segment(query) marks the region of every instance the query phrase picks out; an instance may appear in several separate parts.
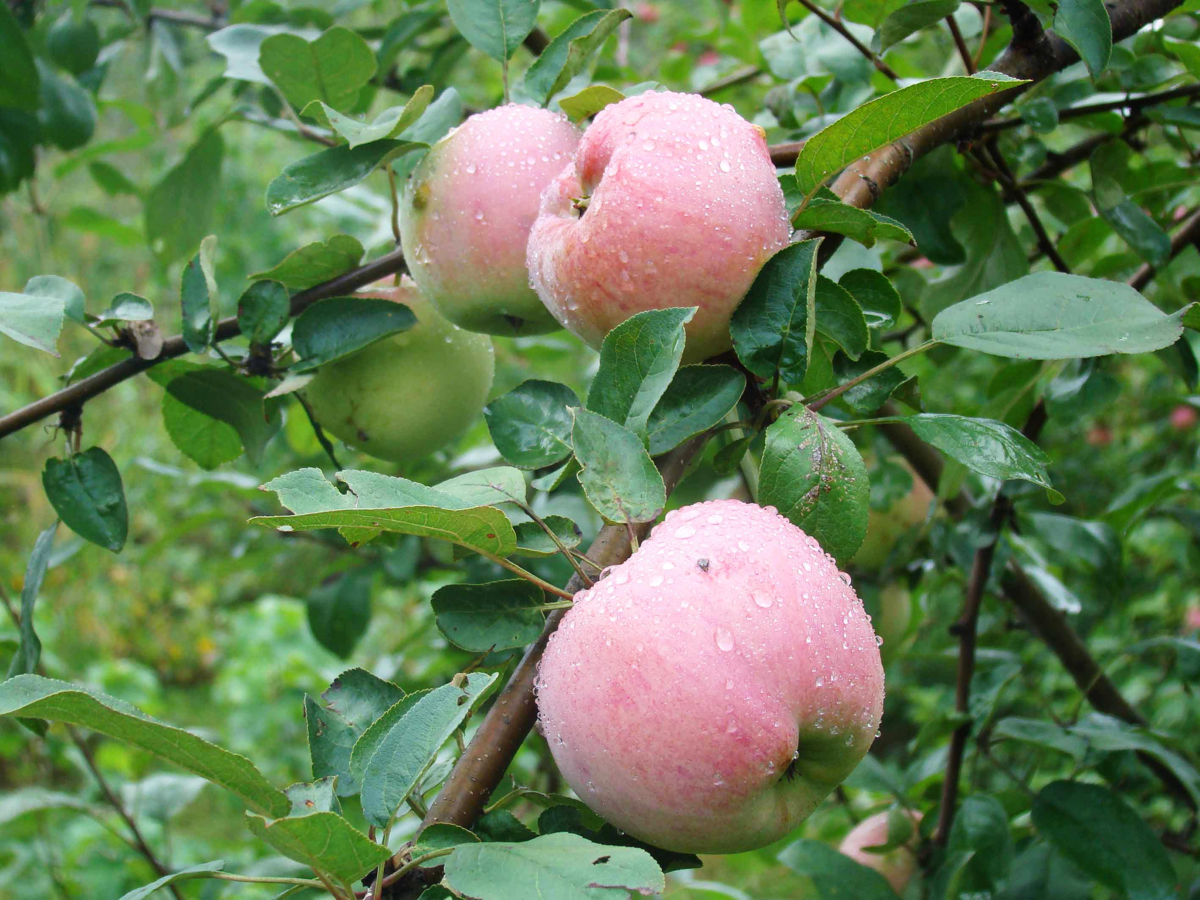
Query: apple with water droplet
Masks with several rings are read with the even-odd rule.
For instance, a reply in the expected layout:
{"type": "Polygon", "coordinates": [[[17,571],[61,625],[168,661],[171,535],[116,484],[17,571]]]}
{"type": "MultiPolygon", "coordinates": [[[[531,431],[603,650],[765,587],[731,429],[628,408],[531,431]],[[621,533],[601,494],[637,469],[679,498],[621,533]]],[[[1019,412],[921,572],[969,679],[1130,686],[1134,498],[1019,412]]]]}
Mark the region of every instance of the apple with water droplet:
{"type": "Polygon", "coordinates": [[[304,388],[304,395],[321,427],[347,443],[373,456],[395,462],[408,462],[424,457],[462,435],[479,416],[491,388],[494,371],[494,356],[491,338],[463,330],[446,320],[425,300],[411,280],[404,278],[398,287],[364,290],[355,296],[386,299],[407,305],[418,319],[416,325],[405,331],[380,339],[353,354],[321,366],[315,378],[304,388]]]}
{"type": "Polygon", "coordinates": [[[468,330],[489,334],[512,336],[546,333],[560,328],[529,284],[525,244],[538,213],[540,193],[574,153],[581,132],[562,115],[541,109],[511,104],[471,116],[432,147],[410,177],[400,208],[402,247],[411,274],[424,295],[447,319],[468,330]]]}
{"type": "Polygon", "coordinates": [[[729,320],[766,260],[788,243],[790,231],[784,200],[761,128],[743,119],[732,108],[692,94],[650,91],[605,107],[585,133],[573,160],[547,187],[528,242],[529,278],[549,310],[566,328],[597,348],[611,329],[634,314],[651,309],[697,306],[699,311],[688,325],[684,362],[700,361],[730,348],[729,320]]]}
{"type": "Polygon", "coordinates": [[[549,641],[537,677],[539,721],[560,771],[583,801],[617,827],[646,842],[679,852],[734,853],[761,847],[784,836],[806,818],[864,757],[880,725],[885,680],[875,633],[848,580],[814,540],[773,509],[731,499],[697,503],[670,513],[630,559],[580,594],[549,641]]]}

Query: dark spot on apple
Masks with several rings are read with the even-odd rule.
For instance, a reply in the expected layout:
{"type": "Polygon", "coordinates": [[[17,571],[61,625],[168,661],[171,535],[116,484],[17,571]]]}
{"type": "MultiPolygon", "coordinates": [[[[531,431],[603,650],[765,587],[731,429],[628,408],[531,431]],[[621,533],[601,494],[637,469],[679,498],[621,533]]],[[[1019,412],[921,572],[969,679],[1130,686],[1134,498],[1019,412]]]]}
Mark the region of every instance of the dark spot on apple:
{"type": "Polygon", "coordinates": [[[606,855],[600,857],[593,861],[592,865],[597,865],[604,864],[610,861],[611,857],[612,856],[606,855]]]}
{"type": "Polygon", "coordinates": [[[697,560],[697,566],[703,571],[707,572],[709,568],[710,563],[708,558],[701,558],[697,560]]]}

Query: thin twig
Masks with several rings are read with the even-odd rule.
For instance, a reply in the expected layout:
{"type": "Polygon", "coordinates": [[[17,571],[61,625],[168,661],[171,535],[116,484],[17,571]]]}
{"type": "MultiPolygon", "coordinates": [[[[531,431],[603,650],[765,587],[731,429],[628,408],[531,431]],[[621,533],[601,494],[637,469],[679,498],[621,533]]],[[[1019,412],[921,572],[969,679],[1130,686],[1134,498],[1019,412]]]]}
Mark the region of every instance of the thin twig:
{"type": "Polygon", "coordinates": [[[698,93],[702,96],[708,97],[725,89],[751,81],[763,73],[759,66],[745,66],[721,78],[715,80],[699,90],[698,93]]]}
{"type": "MultiPolygon", "coordinates": [[[[146,842],[132,815],[126,809],[120,798],[115,794],[98,768],[91,750],[74,726],[68,724],[66,728],[70,737],[82,756],[88,769],[96,781],[105,799],[124,821],[132,836],[134,845],[138,851],[146,860],[159,876],[167,876],[171,870],[161,862],[146,842]]],[[[167,886],[176,900],[184,900],[177,886],[173,884],[167,886]]]]}
{"type": "Polygon", "coordinates": [[[978,70],[989,35],[992,18],[992,8],[989,4],[984,10],[980,40],[978,47],[972,61],[976,70],[978,70]]]}
{"type": "Polygon", "coordinates": [[[1039,248],[1048,257],[1059,272],[1070,273],[1071,269],[1059,252],[1036,211],[1003,155],[996,140],[992,140],[986,144],[987,152],[993,163],[1002,184],[1011,191],[1014,198],[1022,210],[1036,236],[1039,248]]]}
{"type": "Polygon", "coordinates": [[[971,53],[967,47],[961,31],[953,15],[945,17],[946,22],[966,71],[968,75],[973,75],[976,71],[975,63],[971,53]]]}
{"type": "MultiPolygon", "coordinates": [[[[159,356],[152,360],[131,357],[0,418],[0,440],[29,425],[74,405],[79,405],[116,385],[164,361],[184,355],[190,351],[180,334],[165,340],[159,356]]],[[[313,287],[299,292],[291,298],[290,314],[295,317],[318,300],[345,294],[406,268],[402,253],[395,251],[313,287]]],[[[218,321],[215,332],[214,341],[227,340],[241,334],[237,319],[233,316],[218,321]]]]}
{"type": "Polygon", "coordinates": [[[336,456],[334,447],[316,417],[313,411],[301,392],[297,391],[294,396],[301,406],[307,417],[318,441],[333,465],[336,471],[340,471],[342,467],[336,456]]]}
{"type": "MultiPolygon", "coordinates": [[[[207,30],[215,30],[223,27],[224,21],[222,17],[214,13],[207,16],[166,9],[152,8],[146,14],[144,22],[148,25],[156,20],[178,25],[195,27],[207,30]]],[[[131,18],[135,18],[130,6],[121,0],[91,0],[90,6],[119,9],[126,12],[131,18]]]]}
{"type": "MultiPolygon", "coordinates": [[[[1105,112],[1127,109],[1135,113],[1150,106],[1176,99],[1200,95],[1200,84],[1191,84],[1165,91],[1116,100],[1069,107],[1058,111],[1059,121],[1105,112]]],[[[980,131],[987,133],[1013,128],[1025,124],[1020,116],[1007,118],[989,120],[980,125],[980,131]]]]}
{"type": "MultiPolygon", "coordinates": [[[[1200,209],[1196,209],[1184,219],[1183,224],[1171,239],[1171,247],[1168,259],[1172,259],[1190,245],[1196,245],[1200,250],[1200,209]]],[[[1128,285],[1140,291],[1145,288],[1153,278],[1157,270],[1151,264],[1146,263],[1129,279],[1128,285]]]]}
{"type": "Polygon", "coordinates": [[[862,55],[875,65],[876,69],[895,82],[899,82],[899,76],[877,55],[857,39],[846,27],[843,23],[831,15],[811,0],[796,0],[804,7],[844,38],[862,55]]]}

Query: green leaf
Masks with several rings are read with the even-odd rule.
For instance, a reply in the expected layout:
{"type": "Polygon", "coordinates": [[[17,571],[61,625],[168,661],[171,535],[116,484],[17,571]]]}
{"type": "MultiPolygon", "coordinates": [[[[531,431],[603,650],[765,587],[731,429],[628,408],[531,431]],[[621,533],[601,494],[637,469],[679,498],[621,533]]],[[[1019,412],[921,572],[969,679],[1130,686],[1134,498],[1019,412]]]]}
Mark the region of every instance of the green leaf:
{"type": "Polygon", "coordinates": [[[1156,267],[1164,266],[1171,256],[1171,239],[1163,229],[1136,204],[1125,195],[1123,190],[1115,180],[1098,174],[1093,170],[1094,197],[1098,211],[1115,232],[1145,259],[1156,267]]]}
{"type": "Polygon", "coordinates": [[[269,183],[266,195],[268,212],[275,216],[347,189],[362,181],[378,167],[405,153],[425,145],[395,140],[381,140],[353,148],[344,145],[325,150],[288,165],[283,172],[269,183]]]}
{"type": "MultiPolygon", "coordinates": [[[[907,379],[898,366],[892,366],[844,392],[840,398],[858,413],[871,413],[878,409],[907,379]]],[[[839,353],[834,357],[833,366],[838,385],[844,384],[864,374],[873,368],[887,361],[888,355],[882,351],[868,350],[856,361],[852,360],[843,353],[839,353]]]]}
{"type": "Polygon", "coordinates": [[[383,680],[360,668],[354,668],[340,674],[321,696],[327,705],[322,706],[306,694],[304,707],[314,778],[337,777],[337,793],[342,796],[357,794],[360,782],[350,771],[350,759],[353,746],[366,730],[390,708],[405,697],[404,692],[394,684],[383,680]]]}
{"type": "Polygon", "coordinates": [[[865,316],[852,295],[838,284],[823,276],[818,275],[815,294],[816,330],[836,342],[851,359],[856,360],[864,353],[869,343],[869,333],[865,316]]]}
{"type": "Polygon", "coordinates": [[[903,313],[903,306],[899,293],[889,280],[881,273],[871,269],[861,268],[847,271],[840,277],[838,284],[851,294],[861,309],[869,328],[885,328],[894,324],[903,313]]]}
{"type": "Polygon", "coordinates": [[[41,105],[37,111],[37,117],[41,127],[42,137],[63,150],[75,149],[87,143],[92,137],[96,127],[97,113],[91,94],[82,88],[69,76],[61,75],[39,60],[41,105]]]}
{"type": "Polygon", "coordinates": [[[1010,739],[1054,750],[1070,755],[1079,763],[1086,757],[1088,750],[1087,742],[1055,723],[1043,720],[1018,717],[1006,717],[995,724],[993,734],[998,737],[1010,739]]]}
{"type": "Polygon", "coordinates": [[[504,459],[518,467],[532,469],[552,465],[568,457],[572,453],[571,436],[574,421],[568,409],[581,405],[578,398],[570,388],[556,382],[528,380],[490,403],[482,410],[492,441],[504,459]]]}
{"type": "Polygon", "coordinates": [[[734,368],[722,365],[694,365],[680,368],[652,412],[647,423],[648,448],[651,456],[658,456],[673,449],[692,437],[718,425],[735,408],[745,389],[745,376],[734,368]]]}
{"type": "Polygon", "coordinates": [[[247,812],[246,822],[250,831],[287,857],[346,882],[355,881],[391,856],[391,852],[386,846],[376,843],[355,828],[344,818],[332,812],[318,812],[306,815],[273,819],[247,812]]]}
{"type": "Polygon", "coordinates": [[[211,299],[215,286],[212,274],[212,252],[216,237],[210,236],[201,241],[200,251],[184,268],[181,279],[182,334],[189,350],[194,353],[201,353],[211,344],[215,330],[211,299]]]}
{"type": "Polygon", "coordinates": [[[978,794],[966,798],[955,817],[946,850],[950,856],[972,854],[956,875],[954,896],[972,892],[997,894],[1001,883],[1009,874],[1012,862],[1013,846],[1008,816],[1000,802],[994,797],[978,794]]]}
{"type": "Polygon", "coordinates": [[[883,53],[912,34],[953,14],[960,5],[960,0],[914,0],[889,13],[881,23],[872,42],[873,49],[878,53],[883,53]]]}
{"type": "Polygon", "coordinates": [[[1049,359],[1080,358],[1118,353],[1142,353],[1167,347],[1182,335],[1182,311],[1168,316],[1126,284],[1054,272],[1034,273],[943,310],[932,321],[932,337],[937,341],[1010,358],[1049,359]]]}
{"type": "Polygon", "coordinates": [[[448,823],[433,823],[422,828],[416,838],[412,848],[412,857],[415,858],[436,851],[479,842],[479,838],[468,829],[448,823]]]}
{"type": "Polygon", "coordinates": [[[1051,487],[1046,468],[1050,460],[1044,451],[1014,428],[998,421],[945,414],[924,413],[911,416],[874,419],[879,423],[894,422],[909,425],[920,438],[974,471],[1001,480],[1018,479],[1030,481],[1043,487],[1053,496],[1060,496],[1051,487]]]}
{"type": "Polygon", "coordinates": [[[290,317],[290,297],[287,289],[281,281],[267,280],[254,281],[238,300],[237,319],[240,331],[252,344],[267,344],[284,328],[290,317]]]}
{"type": "Polygon", "coordinates": [[[779,861],[794,871],[809,878],[821,898],[853,897],[857,900],[896,900],[896,895],[887,881],[880,873],[859,863],[825,843],[811,839],[802,839],[782,849],[778,856],[779,861]]]}
{"type": "MultiPolygon", "coordinates": [[[[1096,713],[1070,729],[1072,735],[1082,739],[1090,749],[1103,752],[1137,751],[1156,758],[1177,777],[1194,802],[1200,803],[1200,772],[1182,755],[1171,750],[1148,729],[1133,726],[1114,718],[1096,713]]],[[[1186,642],[1178,638],[1159,638],[1159,642],[1178,642],[1176,646],[1200,651],[1196,642],[1186,642]]],[[[1136,644],[1125,648],[1126,653],[1141,649],[1136,644]]]]}
{"type": "Polygon", "coordinates": [[[684,325],[694,317],[696,307],[652,310],[636,314],[612,329],[604,339],[600,353],[599,367],[589,390],[587,408],[625,426],[640,436],[645,434],[647,421],[678,369],[685,345],[684,325]]]}
{"type": "Polygon", "coordinates": [[[376,58],[366,41],[354,32],[342,26],[334,26],[312,42],[294,34],[284,33],[272,35],[261,42],[258,60],[262,72],[277,86],[294,109],[301,110],[312,101],[319,100],[338,111],[347,111],[355,105],[362,88],[376,73],[376,58]]]}
{"type": "Polygon", "coordinates": [[[55,809],[68,809],[83,812],[97,812],[98,808],[73,795],[52,791],[36,787],[26,787],[7,791],[0,801],[0,825],[5,825],[29,813],[55,809]]]}
{"type": "Polygon", "coordinates": [[[203,863],[170,873],[158,879],[151,883],[123,894],[120,900],[143,900],[152,896],[160,889],[169,885],[192,879],[206,878],[213,873],[224,871],[224,860],[215,860],[210,862],[203,863]]]}
{"type": "Polygon", "coordinates": [[[1163,34],[1162,41],[1165,51],[1184,65],[1193,77],[1200,78],[1200,45],[1185,41],[1173,40],[1163,34]]]}
{"type": "Polygon", "coordinates": [[[125,702],[88,688],[25,673],[0,683],[0,714],[39,718],[81,726],[142,749],[225,788],[255,809],[277,815],[285,813],[290,805],[285,795],[270,785],[259,771],[246,759],[216,746],[187,731],[157,721],[125,702]]]}
{"type": "Polygon", "coordinates": [[[659,866],[645,850],[594,843],[574,834],[563,832],[516,843],[496,842],[460,846],[446,861],[445,881],[456,894],[477,897],[543,897],[547,900],[591,900],[633,892],[639,894],[660,894],[665,888],[665,880],[659,866]]]}
{"type": "Polygon", "coordinates": [[[11,678],[17,675],[34,673],[39,663],[42,645],[34,629],[34,611],[38,595],[48,567],[54,539],[58,525],[57,521],[38,535],[26,566],[21,595],[19,638],[17,649],[9,664],[6,677],[11,678]]]}
{"type": "Polygon", "coordinates": [[[1026,82],[985,70],[975,75],[933,79],[897,90],[864,104],[836,121],[806,141],[798,157],[795,169],[799,188],[806,195],[812,194],[832,176],[850,163],[891,143],[932,121],[997,91],[1008,90],[1026,82]]]}
{"type": "MultiPolygon", "coordinates": [[[[347,528],[394,532],[441,539],[492,556],[506,557],[516,549],[516,538],[512,525],[502,511],[491,507],[462,508],[458,498],[406,480],[364,472],[340,472],[337,477],[349,486],[357,498],[357,506],[346,508],[334,504],[347,502],[344,496],[329,488],[341,499],[334,501],[331,496],[320,498],[311,489],[314,475],[303,476],[306,487],[302,491],[294,490],[294,482],[289,479],[280,491],[281,502],[288,503],[300,496],[305,502],[294,515],[255,517],[249,522],[286,531],[326,528],[347,528]]],[[[268,490],[279,490],[279,478],[263,487],[268,490]]],[[[300,470],[311,474],[320,470],[300,470]]]]}
{"type": "Polygon", "coordinates": [[[544,626],[544,616],[539,608],[546,602],[541,588],[523,579],[513,579],[483,584],[457,584],[444,586],[435,592],[431,601],[438,628],[456,646],[474,653],[488,653],[525,646],[538,638],[544,626]]]}
{"type": "Polygon", "coordinates": [[[21,28],[9,7],[6,3],[0,10],[0,107],[11,107],[32,112],[38,108],[39,99],[39,76],[32,53],[21,28]]]}
{"type": "Polygon", "coordinates": [[[763,378],[779,377],[788,384],[798,384],[803,381],[811,354],[816,322],[815,307],[818,251],[822,238],[791,244],[779,251],[763,266],[742,302],[733,313],[730,329],[737,356],[750,372],[763,378]]]}
{"type": "Polygon", "coordinates": [[[382,112],[369,124],[344,115],[320,100],[313,100],[303,111],[303,115],[311,115],[320,120],[348,142],[351,148],[378,140],[395,138],[417,121],[427,108],[435,92],[432,86],[424,85],[416,91],[405,106],[391,108],[382,112]]]}
{"type": "Polygon", "coordinates": [[[1178,897],[1175,871],[1166,852],[1153,832],[1135,811],[1117,794],[1104,786],[1068,781],[1055,781],[1043,788],[1034,801],[1031,814],[1034,825],[1042,836],[1061,853],[1103,884],[1123,893],[1132,900],[1171,900],[1178,897]]]}
{"type": "Polygon", "coordinates": [[[623,21],[633,16],[628,9],[616,9],[609,11],[598,10],[580,16],[550,42],[524,73],[525,92],[543,107],[577,75],[582,72],[589,57],[599,50],[607,39],[623,21]]]}
{"type": "Polygon", "coordinates": [[[208,35],[206,39],[212,50],[226,59],[226,67],[223,74],[225,78],[248,81],[270,86],[271,82],[259,66],[259,57],[262,43],[268,38],[285,31],[286,27],[240,23],[225,27],[208,35]]]}
{"type": "Polygon", "coordinates": [[[166,386],[167,392],[175,399],[196,411],[232,426],[236,431],[249,459],[257,466],[266,444],[279,428],[280,423],[277,406],[274,401],[264,402],[263,393],[244,380],[216,367],[204,367],[188,372],[170,381],[166,386]]]}
{"type": "Polygon", "coordinates": [[[179,163],[167,172],[163,179],[149,191],[145,203],[145,233],[154,251],[166,262],[194,252],[204,236],[209,233],[220,194],[220,176],[224,153],[224,143],[218,131],[213,129],[206,132],[179,163]]]}
{"type": "Polygon", "coordinates": [[[407,177],[423,157],[425,149],[438,141],[462,121],[463,113],[461,100],[454,87],[449,87],[430,105],[417,121],[400,135],[400,139],[414,143],[416,152],[408,153],[395,161],[392,165],[398,179],[402,180],[407,177]]]}
{"type": "Polygon", "coordinates": [[[307,595],[306,604],[309,627],[313,635],[320,644],[342,659],[348,657],[366,632],[371,620],[371,591],[375,575],[374,567],[362,567],[342,574],[330,583],[322,585],[307,595]]]}
{"type": "Polygon", "coordinates": [[[87,540],[114,552],[120,552],[124,545],[128,529],[128,516],[120,472],[108,453],[99,447],[93,447],[62,460],[53,457],[46,461],[42,479],[47,496],[58,515],[68,527],[87,540]]]}
{"type": "Polygon", "coordinates": [[[56,298],[62,301],[64,314],[68,318],[77,322],[85,322],[85,297],[83,291],[71,281],[55,275],[39,275],[28,279],[22,294],[29,296],[47,297],[56,298]]]}
{"type": "Polygon", "coordinates": [[[279,263],[269,270],[251,275],[250,279],[267,279],[280,282],[294,290],[304,289],[329,280],[356,267],[363,256],[364,251],[360,242],[352,236],[339,234],[332,237],[327,241],[310,243],[292,252],[279,263]]]}
{"type": "Polygon", "coordinates": [[[1058,127],[1059,121],[1058,109],[1053,100],[1047,97],[1042,97],[1020,104],[1017,109],[1022,118],[1036,134],[1046,134],[1052,132],[1058,127]]]}
{"type": "Polygon", "coordinates": [[[510,58],[535,26],[540,0],[447,0],[448,11],[455,26],[470,44],[502,64],[510,58]]]}
{"type": "Polygon", "coordinates": [[[463,508],[478,506],[494,506],[506,503],[525,503],[527,488],[524,475],[517,469],[502,466],[468,472],[439,483],[435,489],[457,498],[463,508]]]}
{"type": "Polygon", "coordinates": [[[798,404],[767,428],[760,474],[758,499],[760,503],[777,507],[781,514],[818,541],[823,549],[844,564],[858,550],[867,532],[870,486],[865,466],[852,440],[828,420],[798,404]]]}
{"type": "Polygon", "coordinates": [[[172,442],[183,454],[206,470],[212,470],[239,457],[243,453],[242,440],[233,426],[194,409],[174,397],[169,393],[165,393],[162,402],[162,410],[164,425],[172,442]]]}
{"type": "Polygon", "coordinates": [[[915,246],[915,240],[911,232],[898,221],[874,212],[850,206],[840,201],[816,198],[793,219],[793,227],[817,232],[842,234],[867,247],[873,247],[877,240],[893,240],[915,246]]]}
{"type": "Polygon", "coordinates": [[[107,309],[98,314],[92,324],[99,327],[107,326],[123,322],[147,321],[152,319],[154,314],[153,307],[150,301],[138,295],[127,292],[123,292],[114,296],[107,309]]]}
{"type": "Polygon", "coordinates": [[[0,332],[24,345],[45,351],[57,357],[56,343],[64,321],[64,302],[61,297],[0,292],[0,332]]]}
{"type": "Polygon", "coordinates": [[[335,776],[327,776],[310,783],[295,783],[283,790],[291,805],[290,817],[298,817],[323,812],[331,812],[342,816],[342,807],[335,790],[335,776]]]}
{"type": "MultiPolygon", "coordinates": [[[[560,552],[558,546],[538,523],[532,521],[520,523],[514,527],[518,546],[515,555],[539,557],[551,556],[560,552]]],[[[569,548],[577,547],[582,542],[582,532],[577,524],[564,516],[551,515],[543,517],[543,521],[555,534],[562,546],[569,548]]]]}
{"type": "Polygon", "coordinates": [[[627,428],[600,414],[581,409],[573,409],[575,419],[572,436],[576,457],[583,468],[577,476],[587,498],[606,521],[614,523],[632,523],[653,521],[661,514],[666,502],[665,484],[640,438],[627,428]]]}
{"type": "Polygon", "coordinates": [[[1113,44],[1111,21],[1103,0],[1059,0],[1054,17],[1054,31],[1079,53],[1093,79],[1098,78],[1108,66],[1113,44]]]}
{"type": "Polygon", "coordinates": [[[601,84],[593,84],[573,96],[561,98],[558,102],[562,110],[573,122],[578,123],[593,116],[607,106],[625,99],[625,95],[614,88],[601,84]]]}
{"type": "Polygon", "coordinates": [[[418,321],[409,306],[386,299],[355,297],[335,297],[319,301],[306,309],[296,320],[292,333],[292,345],[299,359],[289,370],[294,373],[311,371],[321,365],[351,354],[382,338],[412,328],[418,321]]]}
{"type": "Polygon", "coordinates": [[[497,674],[476,673],[467,676],[462,688],[452,683],[421,694],[416,702],[407,707],[403,715],[392,724],[372,754],[363,774],[361,792],[363,812],[368,821],[378,826],[386,825],[392,815],[414,789],[421,774],[454,732],[497,680],[497,674]]]}
{"type": "Polygon", "coordinates": [[[33,177],[36,162],[35,151],[39,136],[39,125],[34,115],[24,111],[5,107],[0,103],[0,194],[15,191],[21,183],[33,177]]]}

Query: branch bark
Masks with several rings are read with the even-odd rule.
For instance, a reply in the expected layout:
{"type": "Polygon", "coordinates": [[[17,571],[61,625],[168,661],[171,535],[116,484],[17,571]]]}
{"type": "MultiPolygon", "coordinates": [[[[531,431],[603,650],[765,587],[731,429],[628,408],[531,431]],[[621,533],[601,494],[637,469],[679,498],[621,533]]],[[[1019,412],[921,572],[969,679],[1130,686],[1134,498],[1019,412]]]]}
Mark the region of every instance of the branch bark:
{"type": "MultiPolygon", "coordinates": [[[[163,361],[185,355],[188,351],[182,335],[177,335],[165,340],[160,355],[151,361],[132,357],[0,418],[0,439],[48,416],[84,402],[163,361]]],[[[388,275],[406,270],[403,255],[397,250],[350,271],[294,295],[291,299],[290,315],[295,316],[319,300],[348,293],[388,275]]],[[[213,342],[226,340],[241,334],[236,317],[229,317],[218,321],[213,342]]]]}
{"type": "MultiPolygon", "coordinates": [[[[1188,216],[1181,227],[1172,237],[1169,259],[1173,259],[1189,245],[1195,245],[1200,250],[1200,209],[1196,209],[1188,216]]],[[[1157,270],[1147,262],[1128,281],[1129,285],[1140,291],[1148,285],[1157,270]]]]}
{"type": "MultiPolygon", "coordinates": [[[[1112,101],[1069,107],[1059,112],[1058,117],[1060,121],[1103,112],[1128,109],[1135,113],[1150,106],[1176,99],[1192,97],[1200,95],[1200,84],[1191,84],[1170,90],[1112,101]]],[[[997,119],[984,122],[980,127],[983,132],[995,132],[1024,125],[1024,120],[1018,116],[1013,118],[997,119]]]]}

